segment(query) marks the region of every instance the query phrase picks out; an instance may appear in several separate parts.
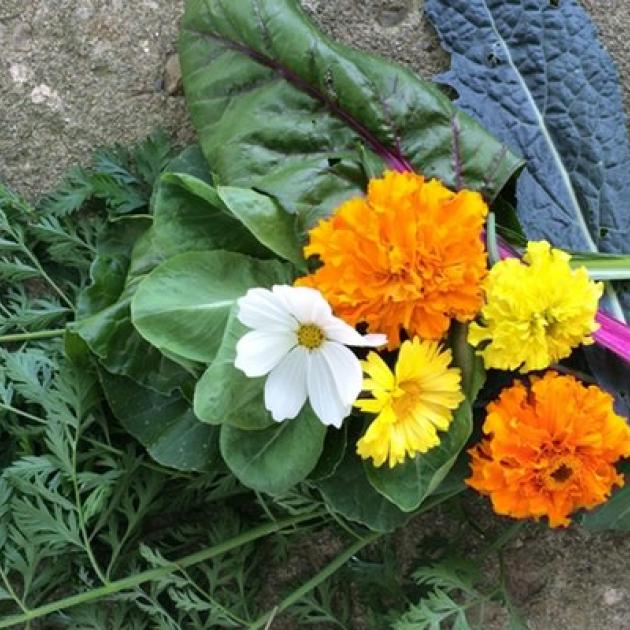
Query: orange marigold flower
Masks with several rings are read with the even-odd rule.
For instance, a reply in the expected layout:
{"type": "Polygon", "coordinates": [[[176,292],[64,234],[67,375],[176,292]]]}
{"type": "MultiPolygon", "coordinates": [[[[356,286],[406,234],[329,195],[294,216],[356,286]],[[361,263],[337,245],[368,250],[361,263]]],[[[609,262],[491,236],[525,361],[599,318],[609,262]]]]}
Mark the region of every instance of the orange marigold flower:
{"type": "Polygon", "coordinates": [[[550,527],[566,526],[570,523],[569,514],[580,508],[590,509],[606,500],[615,485],[622,486],[625,478],[616,471],[614,464],[620,458],[630,455],[630,429],[624,419],[613,412],[613,398],[596,386],[585,386],[572,376],[560,376],[554,372],[548,372],[542,378],[532,379],[531,390],[519,382],[503,391],[498,400],[489,405],[483,431],[488,437],[469,451],[472,457],[472,475],[466,483],[491,498],[494,510],[499,514],[520,518],[548,516],[550,527]]]}
{"type": "Polygon", "coordinates": [[[370,180],[366,198],[354,198],[342,204],[331,218],[322,221],[310,231],[310,243],[305,249],[306,256],[319,255],[322,265],[314,274],[298,280],[298,284],[318,289],[332,305],[336,314],[352,325],[366,322],[369,330],[387,334],[390,350],[400,346],[400,333],[403,328],[409,337],[438,340],[446,333],[452,317],[462,322],[473,319],[482,306],[481,281],[486,274],[486,257],[481,236],[487,206],[479,193],[467,190],[455,193],[436,180],[426,181],[422,176],[411,173],[387,172],[382,178],[370,180]]]}

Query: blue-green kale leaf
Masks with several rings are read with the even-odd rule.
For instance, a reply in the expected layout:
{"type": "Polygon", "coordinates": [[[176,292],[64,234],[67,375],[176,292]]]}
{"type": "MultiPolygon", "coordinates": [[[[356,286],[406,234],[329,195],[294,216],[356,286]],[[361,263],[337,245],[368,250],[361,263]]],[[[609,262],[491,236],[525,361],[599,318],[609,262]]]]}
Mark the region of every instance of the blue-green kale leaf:
{"type": "MultiPolygon", "coordinates": [[[[527,166],[517,182],[518,216],[529,239],[546,239],[558,246],[575,251],[627,252],[630,248],[630,156],[618,76],[614,63],[597,38],[597,32],[588,15],[574,0],[426,0],[426,12],[437,29],[444,48],[451,54],[451,69],[437,78],[458,92],[456,104],[479,121],[512,149],[527,158],[527,166]]],[[[630,292],[623,290],[616,295],[609,291],[607,306],[617,317],[630,314],[630,292]]]]}

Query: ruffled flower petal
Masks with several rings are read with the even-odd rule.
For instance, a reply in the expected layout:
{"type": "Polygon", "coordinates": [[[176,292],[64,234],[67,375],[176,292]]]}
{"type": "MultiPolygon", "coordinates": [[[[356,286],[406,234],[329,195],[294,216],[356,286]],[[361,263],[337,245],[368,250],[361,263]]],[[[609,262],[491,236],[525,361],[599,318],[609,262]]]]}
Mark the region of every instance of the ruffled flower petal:
{"type": "Polygon", "coordinates": [[[468,340],[474,346],[488,368],[526,372],[544,369],[569,355],[579,345],[593,343],[593,335],[599,327],[596,318],[598,304],[604,285],[591,281],[585,268],[572,269],[569,263],[570,256],[561,250],[552,248],[547,241],[529,242],[523,261],[513,258],[502,260],[493,266],[483,286],[487,301],[481,312],[481,322],[470,325],[468,340]]]}
{"type": "Polygon", "coordinates": [[[519,382],[503,390],[498,400],[490,404],[483,428],[485,438],[470,451],[472,475],[465,483],[490,497],[496,513],[516,518],[548,518],[551,527],[568,526],[570,514],[579,509],[590,509],[604,502],[610,495],[614,487],[623,485],[623,476],[616,471],[615,464],[620,458],[630,456],[630,430],[625,419],[615,413],[611,396],[596,386],[585,386],[572,376],[562,376],[550,371],[541,378],[531,378],[531,388],[519,382]]]}
{"type": "Polygon", "coordinates": [[[402,329],[410,336],[439,340],[446,334],[452,318],[462,322],[474,319],[483,304],[481,282],[487,272],[487,262],[482,239],[483,226],[488,207],[480,193],[468,190],[452,191],[436,180],[428,180],[415,173],[390,172],[370,181],[367,195],[346,200],[328,219],[320,221],[309,233],[309,243],[305,250],[305,256],[317,255],[322,265],[313,273],[298,280],[297,285],[319,289],[331,305],[335,313],[350,325],[366,324],[370,333],[386,333],[390,351],[400,346],[402,329]]]}

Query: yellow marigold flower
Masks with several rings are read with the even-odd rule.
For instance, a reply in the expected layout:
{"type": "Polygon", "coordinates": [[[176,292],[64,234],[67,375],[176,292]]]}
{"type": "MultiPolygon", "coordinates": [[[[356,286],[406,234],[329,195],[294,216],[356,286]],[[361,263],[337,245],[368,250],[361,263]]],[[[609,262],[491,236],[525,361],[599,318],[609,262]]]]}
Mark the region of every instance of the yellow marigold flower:
{"type": "Polygon", "coordinates": [[[479,193],[466,190],[454,193],[436,180],[426,181],[422,176],[412,173],[387,172],[382,178],[370,180],[366,198],[354,198],[342,204],[331,218],[321,221],[310,233],[310,244],[304,249],[307,256],[318,255],[323,265],[312,275],[299,280],[298,284],[318,289],[332,305],[336,314],[352,325],[367,323],[369,330],[384,333],[388,336],[390,350],[400,346],[400,332],[403,328],[409,336],[438,340],[447,332],[452,317],[464,322],[473,319],[482,305],[480,282],[487,272],[486,257],[481,237],[487,206],[479,193]]]}
{"type": "Polygon", "coordinates": [[[451,350],[442,350],[436,341],[421,341],[417,338],[402,343],[394,373],[377,353],[371,352],[362,364],[364,370],[368,377],[363,384],[364,389],[372,394],[373,398],[356,400],[355,406],[365,412],[378,414],[357,444],[357,452],[363,459],[372,458],[374,466],[379,467],[388,459],[390,468],[404,461],[406,456],[425,452],[441,443],[437,430],[447,430],[452,419],[452,410],[456,409],[464,398],[460,387],[461,373],[458,368],[449,367],[452,359],[451,350]]]}
{"type": "Polygon", "coordinates": [[[591,281],[585,268],[573,269],[569,266],[570,255],[560,250],[552,248],[547,241],[529,242],[523,261],[515,258],[506,259],[494,265],[484,282],[483,287],[487,302],[483,308],[481,325],[474,323],[470,325],[468,340],[474,346],[482,346],[478,353],[482,356],[486,367],[524,372],[543,369],[571,354],[573,347],[594,342],[590,335],[598,329],[595,317],[604,285],[591,281]]]}
{"type": "Polygon", "coordinates": [[[623,486],[623,476],[617,473],[614,464],[620,458],[630,455],[630,429],[623,418],[614,413],[612,397],[596,386],[585,386],[571,376],[561,376],[551,370],[541,378],[532,380],[531,391],[520,382],[504,390],[497,401],[490,403],[483,430],[488,437],[470,451],[472,475],[467,484],[491,498],[495,512],[517,518],[548,516],[550,527],[565,526],[570,523],[569,515],[577,509],[590,509],[606,500],[615,485],[623,486]]]}

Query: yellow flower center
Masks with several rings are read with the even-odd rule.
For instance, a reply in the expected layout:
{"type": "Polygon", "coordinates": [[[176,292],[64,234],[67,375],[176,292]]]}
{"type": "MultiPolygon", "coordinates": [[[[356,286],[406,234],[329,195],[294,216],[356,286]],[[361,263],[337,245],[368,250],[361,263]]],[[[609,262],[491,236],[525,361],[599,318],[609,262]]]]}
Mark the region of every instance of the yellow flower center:
{"type": "Polygon", "coordinates": [[[301,324],[297,332],[297,336],[298,344],[310,350],[313,350],[319,348],[325,340],[325,334],[319,326],[312,324],[301,324]]]}
{"type": "Polygon", "coordinates": [[[398,421],[403,421],[411,416],[416,407],[421,403],[423,392],[420,386],[415,382],[404,382],[398,384],[396,388],[391,395],[392,397],[391,404],[398,421]]]}

